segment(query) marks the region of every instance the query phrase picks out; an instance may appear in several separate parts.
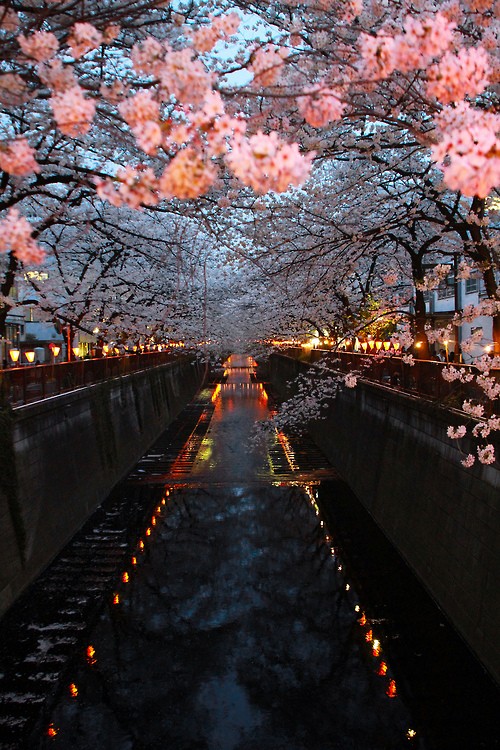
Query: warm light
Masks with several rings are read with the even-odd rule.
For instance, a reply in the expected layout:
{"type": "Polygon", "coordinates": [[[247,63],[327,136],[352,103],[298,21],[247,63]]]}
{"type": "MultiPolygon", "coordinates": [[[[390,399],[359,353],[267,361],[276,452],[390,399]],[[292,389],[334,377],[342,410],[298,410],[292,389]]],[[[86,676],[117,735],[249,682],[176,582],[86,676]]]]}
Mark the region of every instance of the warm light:
{"type": "Polygon", "coordinates": [[[58,358],[56,357],[59,355],[61,348],[59,345],[53,345],[52,347],[52,351],[54,358],[58,358]]]}
{"type": "Polygon", "coordinates": [[[150,536],[151,534],[151,528],[148,527],[145,532],[146,536],[150,536]]]}
{"type": "Polygon", "coordinates": [[[69,686],[69,692],[72,698],[76,698],[78,695],[78,689],[76,685],[77,684],[71,683],[69,686]]]}
{"type": "Polygon", "coordinates": [[[96,663],[96,659],[94,658],[95,654],[95,650],[93,646],[89,645],[86,650],[86,655],[87,661],[89,665],[93,665],[96,663]]]}
{"type": "Polygon", "coordinates": [[[412,739],[416,736],[417,732],[411,728],[407,730],[407,735],[406,735],[408,739],[412,739]]]}
{"type": "Polygon", "coordinates": [[[165,498],[162,498],[161,503],[163,506],[167,503],[166,502],[165,498]]]}
{"type": "Polygon", "coordinates": [[[366,632],[365,636],[365,640],[368,642],[371,642],[373,638],[373,634],[372,629],[370,629],[366,632]]]}
{"type": "Polygon", "coordinates": [[[153,526],[157,525],[156,524],[156,518],[154,515],[151,520],[152,527],[153,526]]]}
{"type": "Polygon", "coordinates": [[[345,587],[345,590],[348,591],[350,590],[350,585],[347,583],[345,587]]]}
{"type": "Polygon", "coordinates": [[[378,675],[382,676],[386,675],[388,667],[387,666],[386,662],[382,661],[379,666],[378,673],[378,675]]]}
{"type": "Polygon", "coordinates": [[[13,363],[17,363],[19,359],[20,355],[20,350],[16,349],[12,349],[9,351],[9,355],[13,363]]]}
{"type": "Polygon", "coordinates": [[[96,326],[93,330],[93,334],[95,335],[99,333],[99,328],[97,327],[96,326]]]}
{"type": "Polygon", "coordinates": [[[400,343],[396,341],[392,343],[395,351],[397,352],[398,351],[400,347],[400,343]]]}
{"type": "Polygon", "coordinates": [[[161,512],[161,506],[157,506],[156,511],[157,514],[160,514],[161,512]]]}
{"type": "Polygon", "coordinates": [[[113,604],[118,605],[120,601],[119,594],[117,593],[115,593],[113,597],[113,604]]]}
{"type": "Polygon", "coordinates": [[[24,352],[26,358],[29,363],[33,363],[35,359],[35,352],[31,350],[24,352]]]}
{"type": "Polygon", "coordinates": [[[72,347],[72,350],[75,357],[79,357],[80,355],[80,351],[79,347],[72,347]]]}
{"type": "Polygon", "coordinates": [[[367,351],[368,343],[365,341],[361,343],[361,346],[363,349],[365,353],[367,351]]]}
{"type": "Polygon", "coordinates": [[[372,655],[377,658],[380,654],[381,649],[380,644],[380,642],[376,639],[374,639],[372,645],[372,655]]]}
{"type": "Polygon", "coordinates": [[[367,620],[364,612],[363,612],[360,619],[358,621],[361,626],[365,626],[367,622],[367,620]]]}
{"type": "Polygon", "coordinates": [[[390,679],[389,685],[386,691],[387,696],[391,698],[393,698],[397,696],[396,682],[393,678],[391,681],[390,679]]]}
{"type": "Polygon", "coordinates": [[[422,346],[422,342],[418,341],[420,342],[416,342],[415,345],[416,348],[421,348],[422,346]]]}
{"type": "Polygon", "coordinates": [[[317,337],[313,337],[312,339],[311,337],[310,343],[313,347],[317,347],[320,343],[320,339],[317,337]]]}
{"type": "Polygon", "coordinates": [[[106,344],[102,347],[104,355],[107,355],[109,352],[109,346],[106,344]]]}
{"type": "Polygon", "coordinates": [[[131,560],[131,564],[134,566],[138,565],[137,564],[137,558],[134,556],[132,556],[131,560]]]}
{"type": "Polygon", "coordinates": [[[390,341],[385,341],[383,344],[385,351],[388,351],[390,347],[391,344],[390,341]]]}
{"type": "Polygon", "coordinates": [[[58,733],[58,729],[55,727],[53,723],[51,723],[48,728],[47,731],[47,736],[51,737],[55,737],[58,733]]]}
{"type": "Polygon", "coordinates": [[[144,550],[144,542],[141,540],[139,540],[138,546],[141,551],[144,550]]]}
{"type": "Polygon", "coordinates": [[[375,343],[376,349],[379,350],[382,348],[383,342],[377,340],[375,343]]]}
{"type": "Polygon", "coordinates": [[[488,345],[484,347],[484,351],[488,354],[491,353],[491,352],[493,348],[491,345],[488,345]]]}
{"type": "Polygon", "coordinates": [[[124,583],[128,583],[129,581],[129,576],[128,572],[124,572],[122,575],[122,580],[124,583]]]}
{"type": "Polygon", "coordinates": [[[358,604],[354,606],[356,607],[354,608],[355,612],[359,612],[360,611],[360,607],[358,604]]]}

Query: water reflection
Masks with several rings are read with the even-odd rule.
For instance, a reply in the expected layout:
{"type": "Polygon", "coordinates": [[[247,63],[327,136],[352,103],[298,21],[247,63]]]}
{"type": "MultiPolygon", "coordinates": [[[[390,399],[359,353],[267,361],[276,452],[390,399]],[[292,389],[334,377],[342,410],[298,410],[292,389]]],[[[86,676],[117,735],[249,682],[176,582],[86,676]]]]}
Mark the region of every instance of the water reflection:
{"type": "Polygon", "coordinates": [[[398,750],[404,746],[425,747],[420,738],[407,735],[414,723],[399,696],[386,693],[394,675],[380,670],[381,652],[375,650],[375,628],[361,609],[355,589],[346,579],[342,563],[319,515],[313,487],[261,485],[252,480],[270,469],[264,446],[248,447],[247,436],[255,421],[264,417],[266,406],[261,387],[251,381],[253,363],[232,357],[227,364],[227,382],[218,389],[212,422],[191,471],[195,486],[168,488],[132,551],[129,567],[120,574],[106,611],[92,632],[67,682],[77,690],[66,690],[46,724],[55,731],[39,740],[38,747],[128,750],[141,748],[231,750],[398,750]]]}

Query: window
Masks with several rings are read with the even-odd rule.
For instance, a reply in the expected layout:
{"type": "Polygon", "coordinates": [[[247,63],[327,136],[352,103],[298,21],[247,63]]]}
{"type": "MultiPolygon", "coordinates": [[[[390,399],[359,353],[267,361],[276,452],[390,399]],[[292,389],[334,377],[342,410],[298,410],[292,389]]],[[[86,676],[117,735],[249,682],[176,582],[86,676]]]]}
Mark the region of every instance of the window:
{"type": "Polygon", "coordinates": [[[465,293],[468,294],[472,294],[478,292],[479,288],[479,279],[469,278],[465,280],[465,293]]]}
{"type": "Polygon", "coordinates": [[[454,296],[454,275],[449,273],[445,280],[440,283],[437,289],[437,295],[438,299],[446,299],[454,296]]]}

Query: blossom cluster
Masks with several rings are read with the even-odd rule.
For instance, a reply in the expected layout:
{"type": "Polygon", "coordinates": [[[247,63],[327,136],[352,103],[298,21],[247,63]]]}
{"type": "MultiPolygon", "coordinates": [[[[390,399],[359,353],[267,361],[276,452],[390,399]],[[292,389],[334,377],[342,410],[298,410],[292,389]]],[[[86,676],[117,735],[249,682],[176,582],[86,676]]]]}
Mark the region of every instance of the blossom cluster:
{"type": "Polygon", "coordinates": [[[314,127],[320,128],[325,126],[329,123],[341,118],[346,106],[341,100],[340,95],[335,91],[319,83],[314,86],[306,89],[303,95],[296,98],[300,113],[307,123],[314,127]]]}
{"type": "Polygon", "coordinates": [[[25,138],[19,138],[4,144],[0,144],[0,169],[13,175],[20,176],[39,172],[40,168],[35,158],[35,151],[29,144],[25,138]]]}
{"type": "Polygon", "coordinates": [[[28,264],[37,264],[41,262],[45,256],[43,251],[32,237],[32,228],[30,224],[19,212],[16,208],[11,208],[5,217],[0,220],[0,252],[7,252],[12,251],[17,258],[22,262],[28,264]]]}

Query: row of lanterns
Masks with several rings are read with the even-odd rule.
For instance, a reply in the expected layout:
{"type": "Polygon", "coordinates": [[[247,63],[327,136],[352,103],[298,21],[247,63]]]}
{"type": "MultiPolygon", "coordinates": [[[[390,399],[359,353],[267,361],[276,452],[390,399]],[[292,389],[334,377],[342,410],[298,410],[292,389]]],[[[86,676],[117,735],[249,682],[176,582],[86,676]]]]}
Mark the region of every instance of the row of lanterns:
{"type": "MultiPolygon", "coordinates": [[[[123,585],[130,583],[133,568],[137,567],[139,555],[145,551],[145,542],[141,536],[130,560],[130,568],[121,572],[120,581],[123,585]]],[[[170,490],[167,489],[159,505],[157,505],[154,511],[149,525],[144,532],[144,537],[151,537],[152,533],[152,527],[157,526],[157,521],[170,494],[170,490]]],[[[87,664],[92,668],[97,662],[97,657],[95,647],[91,644],[86,647],[85,656],[87,664]]],[[[59,732],[59,728],[52,721],[48,726],[45,733],[50,738],[55,738],[59,732]]],[[[68,693],[70,698],[74,699],[78,698],[79,692],[77,684],[73,682],[68,685],[68,693]]],[[[121,596],[119,592],[115,590],[112,595],[112,604],[117,605],[121,604],[121,596]]]]}
{"type": "MultiPolygon", "coordinates": [[[[384,684],[387,697],[392,699],[397,697],[398,694],[396,680],[388,675],[388,663],[381,657],[382,651],[380,640],[376,638],[373,628],[373,623],[366,617],[366,613],[362,611],[360,605],[356,604],[354,608],[355,613],[360,616],[356,619],[358,624],[363,630],[363,639],[369,645],[371,655],[375,661],[375,670],[377,675],[385,678],[384,684]]],[[[317,517],[320,517],[320,511],[317,501],[317,492],[313,491],[313,487],[308,484],[304,489],[317,517]]],[[[327,532],[325,535],[325,542],[329,545],[332,558],[336,563],[338,572],[342,572],[343,566],[338,556],[337,551],[332,544],[332,540],[327,532]]],[[[416,730],[409,728],[406,733],[406,739],[411,740],[415,739],[417,734],[416,730]]],[[[351,587],[349,583],[345,583],[345,590],[350,591],[351,587]]],[[[320,519],[320,528],[325,529],[324,521],[320,519]]]]}
{"type": "MultiPolygon", "coordinates": [[[[25,350],[21,352],[21,350],[16,348],[9,349],[9,354],[11,361],[15,366],[19,366],[23,364],[22,356],[23,354],[28,364],[32,364],[35,362],[36,352],[33,350],[25,350]]],[[[53,344],[48,346],[51,350],[55,362],[60,353],[61,349],[60,345],[53,344]]],[[[80,358],[80,347],[76,346],[71,348],[75,358],[80,358]]]]}

